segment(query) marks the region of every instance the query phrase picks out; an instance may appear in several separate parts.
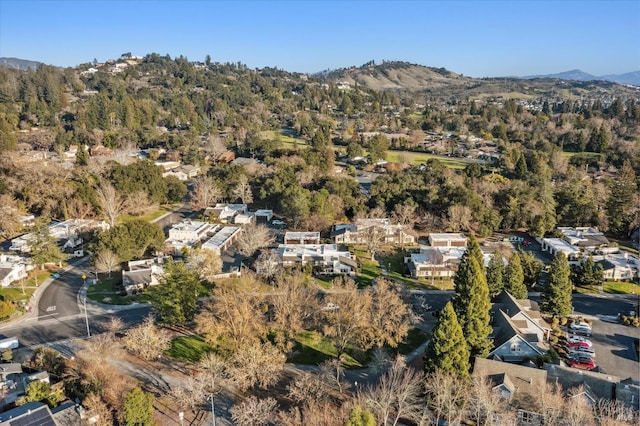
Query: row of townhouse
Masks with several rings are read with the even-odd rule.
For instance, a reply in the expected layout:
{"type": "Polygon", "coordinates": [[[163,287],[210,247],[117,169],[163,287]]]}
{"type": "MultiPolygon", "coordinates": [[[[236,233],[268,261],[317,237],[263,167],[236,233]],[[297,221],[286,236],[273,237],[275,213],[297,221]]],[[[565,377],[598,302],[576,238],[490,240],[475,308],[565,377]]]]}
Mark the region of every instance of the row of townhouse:
{"type": "Polygon", "coordinates": [[[233,204],[219,203],[212,207],[207,207],[204,211],[203,215],[210,220],[212,220],[223,223],[227,223],[241,225],[256,223],[268,223],[272,221],[273,217],[273,211],[269,209],[259,209],[254,212],[248,210],[248,206],[245,204],[233,204]]]}
{"type": "Polygon", "coordinates": [[[418,248],[410,250],[404,261],[407,264],[411,277],[415,279],[422,278],[442,278],[454,276],[466,250],[467,238],[463,234],[455,233],[433,233],[428,236],[429,246],[419,246],[418,248]]]}
{"type": "Polygon", "coordinates": [[[472,376],[486,378],[491,382],[494,392],[517,407],[519,425],[540,425],[546,422],[540,411],[539,399],[546,383],[561,386],[567,397],[582,397],[590,407],[599,400],[618,401],[637,413],[639,405],[640,386],[629,379],[622,380],[616,376],[590,371],[577,370],[561,364],[544,364],[540,369],[531,360],[546,353],[550,348],[548,340],[552,328],[540,315],[537,303],[528,299],[518,300],[505,291],[493,298],[491,318],[493,348],[486,359],[476,357],[472,376]]]}
{"type": "Polygon", "coordinates": [[[218,224],[212,224],[208,222],[198,221],[186,220],[172,226],[168,233],[168,238],[165,243],[169,247],[173,249],[175,255],[181,255],[184,249],[190,249],[199,244],[204,249],[211,250],[220,255],[232,245],[239,238],[241,231],[241,227],[231,226],[225,226],[218,224]]]}
{"type": "Polygon", "coordinates": [[[577,264],[585,260],[589,254],[593,255],[594,262],[602,267],[604,278],[608,280],[633,280],[640,277],[640,258],[615,246],[612,246],[604,234],[593,227],[558,227],[558,233],[562,236],[555,238],[536,238],[542,249],[553,256],[562,253],[567,257],[570,263],[577,264]]]}
{"type": "Polygon", "coordinates": [[[341,224],[334,225],[330,236],[334,239],[335,244],[366,244],[373,233],[379,234],[382,244],[399,244],[408,245],[416,243],[414,236],[406,232],[406,227],[396,224],[392,224],[389,218],[377,218],[373,219],[357,219],[355,223],[341,224]]]}

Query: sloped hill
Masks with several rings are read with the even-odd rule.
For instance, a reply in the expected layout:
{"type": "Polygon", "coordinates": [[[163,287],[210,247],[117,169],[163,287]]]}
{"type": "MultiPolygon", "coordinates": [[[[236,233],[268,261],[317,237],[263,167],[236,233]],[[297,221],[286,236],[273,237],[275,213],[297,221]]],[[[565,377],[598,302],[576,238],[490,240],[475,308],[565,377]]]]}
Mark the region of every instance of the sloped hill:
{"type": "Polygon", "coordinates": [[[356,84],[375,90],[400,90],[419,91],[436,89],[442,87],[459,86],[467,84],[473,80],[442,68],[437,68],[395,61],[375,65],[367,64],[357,68],[335,70],[325,74],[325,78],[334,81],[346,81],[352,85],[356,84]]]}
{"type": "Polygon", "coordinates": [[[31,69],[36,70],[42,63],[40,62],[27,60],[16,58],[0,57],[0,65],[9,68],[16,69],[24,71],[31,69]]]}

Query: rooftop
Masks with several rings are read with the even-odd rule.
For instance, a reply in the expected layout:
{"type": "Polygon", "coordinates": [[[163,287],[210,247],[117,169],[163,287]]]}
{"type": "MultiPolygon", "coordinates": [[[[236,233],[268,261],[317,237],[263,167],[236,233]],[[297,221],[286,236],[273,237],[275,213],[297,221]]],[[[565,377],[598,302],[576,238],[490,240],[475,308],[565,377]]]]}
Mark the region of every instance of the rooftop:
{"type": "Polygon", "coordinates": [[[213,248],[218,249],[230,238],[236,233],[241,231],[239,227],[228,226],[221,229],[221,230],[208,240],[202,245],[202,249],[213,248]]]}

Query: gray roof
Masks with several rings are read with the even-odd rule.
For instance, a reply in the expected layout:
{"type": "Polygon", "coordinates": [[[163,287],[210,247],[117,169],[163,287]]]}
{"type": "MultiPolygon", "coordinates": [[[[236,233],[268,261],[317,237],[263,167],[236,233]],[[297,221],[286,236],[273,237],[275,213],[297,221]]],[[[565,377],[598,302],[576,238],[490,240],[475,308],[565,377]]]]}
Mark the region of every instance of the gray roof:
{"type": "Polygon", "coordinates": [[[545,363],[543,367],[548,373],[547,377],[549,381],[561,385],[564,390],[568,391],[581,385],[585,385],[589,389],[591,394],[596,398],[601,398],[611,400],[615,398],[616,383],[620,381],[619,377],[610,374],[606,374],[589,371],[585,371],[559,365],[545,363]]]}
{"type": "Polygon", "coordinates": [[[30,402],[26,404],[15,408],[0,414],[0,425],[5,426],[57,426],[52,414],[47,405],[40,402],[30,402]]]}

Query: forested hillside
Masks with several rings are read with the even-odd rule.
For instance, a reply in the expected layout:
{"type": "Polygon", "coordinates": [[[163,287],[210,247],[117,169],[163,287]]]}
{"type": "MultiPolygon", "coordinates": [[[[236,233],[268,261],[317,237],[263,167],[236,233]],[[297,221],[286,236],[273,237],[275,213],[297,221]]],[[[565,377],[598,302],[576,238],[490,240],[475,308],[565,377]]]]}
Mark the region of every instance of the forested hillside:
{"type": "MultiPolygon", "coordinates": [[[[632,89],[605,82],[502,81],[469,79],[442,69],[429,68],[429,79],[415,66],[402,63],[368,64],[367,73],[383,89],[390,84],[394,90],[375,90],[353,76],[354,71],[316,76],[296,74],[273,68],[252,70],[242,64],[198,63],[152,54],[138,60],[127,53],[115,62],[62,69],[44,65],[31,72],[0,67],[0,194],[7,217],[27,212],[56,218],[105,216],[97,191],[101,181],[108,181],[135,206],[179,200],[186,191],[183,183],[151,173],[147,185],[131,184],[140,169],[129,154],[141,149],[172,152],[183,164],[210,165],[208,173],[226,201],[238,201],[237,184],[248,181],[254,204],[272,207],[302,229],[327,230],[331,223],[360,215],[393,215],[425,229],[465,231],[488,235],[497,230],[523,229],[540,236],[560,225],[596,225],[625,239],[639,222],[638,177],[640,173],[640,94],[632,89]],[[389,149],[404,150],[392,158],[396,164],[375,180],[366,196],[353,178],[353,166],[338,174],[335,165],[337,152],[352,158],[369,154],[371,164],[389,156],[389,149]],[[493,152],[490,160],[468,162],[464,168],[449,168],[447,162],[431,159],[420,164],[407,159],[408,151],[430,152],[427,139],[439,137],[449,155],[465,158],[477,149],[493,152]],[[224,150],[260,160],[252,169],[215,161],[224,150]],[[116,154],[103,160],[84,151],[101,144],[116,154]],[[61,160],[73,145],[79,148],[72,167],[61,160]],[[46,167],[34,160],[34,151],[46,154],[46,167]]],[[[11,220],[5,221],[3,232],[11,235],[11,220]]]]}

